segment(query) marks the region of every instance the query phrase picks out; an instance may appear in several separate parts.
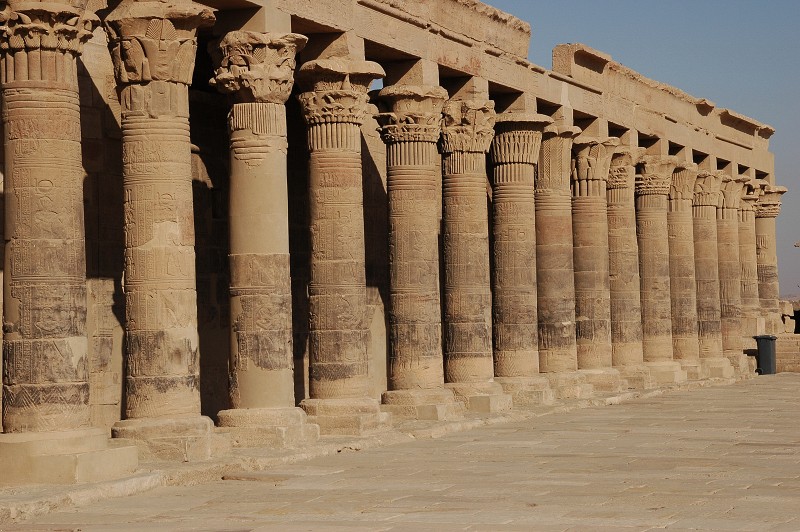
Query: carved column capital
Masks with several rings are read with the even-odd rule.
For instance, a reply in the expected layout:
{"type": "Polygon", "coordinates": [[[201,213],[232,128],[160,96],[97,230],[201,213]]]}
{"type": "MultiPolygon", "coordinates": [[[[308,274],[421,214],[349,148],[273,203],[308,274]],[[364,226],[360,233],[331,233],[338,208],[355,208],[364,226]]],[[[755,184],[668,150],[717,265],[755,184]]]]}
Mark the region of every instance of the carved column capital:
{"type": "Polygon", "coordinates": [[[494,135],[494,127],[496,120],[493,100],[448,100],[443,107],[442,132],[442,153],[460,152],[475,153],[487,153],[494,135]]]}
{"type": "Polygon", "coordinates": [[[694,187],[693,205],[703,207],[716,207],[720,201],[720,192],[722,181],[722,177],[718,172],[700,171],[697,176],[694,187]]]}
{"type": "Polygon", "coordinates": [[[569,184],[571,168],[572,141],[581,133],[581,128],[574,126],[567,126],[555,124],[550,124],[544,128],[535,188],[537,192],[549,191],[569,195],[569,184]]]}
{"type": "Polygon", "coordinates": [[[644,148],[634,148],[626,146],[620,146],[614,152],[611,159],[609,175],[607,183],[607,190],[633,188],[635,181],[635,167],[644,152],[644,148]]]}
{"type": "Polygon", "coordinates": [[[421,142],[434,143],[438,142],[441,131],[441,118],[443,106],[448,96],[446,90],[439,86],[392,85],[384,88],[379,92],[378,97],[385,111],[375,116],[380,125],[380,136],[387,145],[402,142],[421,142]]]}
{"type": "Polygon", "coordinates": [[[619,144],[619,138],[613,137],[597,138],[580,136],[573,141],[573,150],[575,154],[575,162],[572,173],[573,196],[604,196],[608,180],[611,162],[615,149],[619,144]]]}
{"type": "Polygon", "coordinates": [[[788,191],[785,187],[781,186],[768,185],[764,189],[756,204],[756,218],[775,218],[780,214],[781,206],[781,196],[788,191]]]}
{"type": "Polygon", "coordinates": [[[552,122],[552,118],[546,115],[530,113],[507,112],[496,116],[495,135],[491,148],[492,158],[495,164],[512,164],[517,163],[535,165],[538,161],[542,136],[544,128],[552,122]]]}
{"type": "Polygon", "coordinates": [[[665,196],[669,195],[673,172],[679,161],[673,156],[657,156],[647,155],[642,158],[641,163],[642,169],[640,174],[636,178],[635,190],[637,196],[656,195],[661,195],[665,196]]]}
{"type": "Polygon", "coordinates": [[[755,209],[755,205],[758,200],[761,193],[761,188],[759,185],[757,180],[753,179],[748,179],[743,185],[739,206],[739,212],[753,213],[755,209]]]}
{"type": "Polygon", "coordinates": [[[695,183],[698,175],[698,167],[695,163],[681,162],[677,166],[671,177],[669,196],[669,200],[688,200],[691,202],[693,199],[695,183]]]}
{"type": "Polygon", "coordinates": [[[734,209],[738,211],[745,182],[746,182],[750,179],[745,176],[737,176],[735,177],[724,175],[722,179],[721,190],[721,200],[717,207],[725,209],[734,209]]]}
{"type": "Polygon", "coordinates": [[[294,82],[295,58],[297,53],[303,49],[308,40],[305,36],[293,33],[283,34],[265,33],[250,31],[230,31],[213,48],[212,52],[219,67],[215,71],[215,77],[210,80],[210,84],[217,87],[220,92],[229,94],[233,103],[271,103],[283,105],[289,98],[294,82]]]}

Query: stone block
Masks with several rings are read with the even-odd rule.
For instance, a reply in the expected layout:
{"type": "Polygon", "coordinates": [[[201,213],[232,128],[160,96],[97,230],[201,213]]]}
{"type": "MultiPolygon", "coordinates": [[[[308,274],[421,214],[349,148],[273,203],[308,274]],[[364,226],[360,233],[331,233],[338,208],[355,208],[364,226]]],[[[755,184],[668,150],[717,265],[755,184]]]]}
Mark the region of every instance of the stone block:
{"type": "Polygon", "coordinates": [[[585,375],[576,371],[574,372],[559,372],[546,374],[552,388],[557,399],[586,399],[594,396],[594,389],[593,385],[587,382],[585,375]]]}
{"type": "Polygon", "coordinates": [[[659,361],[645,363],[650,370],[653,378],[658,385],[668,385],[685,383],[688,379],[687,372],[683,370],[679,362],[675,361],[659,361]]]}
{"type": "Polygon", "coordinates": [[[309,422],[319,425],[320,434],[325,435],[360,436],[391,429],[391,414],[387,412],[381,412],[379,403],[375,400],[368,398],[354,398],[352,399],[306,399],[302,401],[300,406],[307,413],[309,422]]]}
{"type": "Polygon", "coordinates": [[[732,379],[735,375],[735,371],[729,360],[723,357],[714,357],[701,359],[701,364],[708,377],[712,379],[732,379]]]}
{"type": "Polygon", "coordinates": [[[502,386],[504,392],[512,396],[514,407],[527,407],[553,404],[555,397],[549,381],[544,375],[540,375],[533,377],[496,377],[495,381],[502,386]]]}
{"type": "Polygon", "coordinates": [[[619,371],[614,368],[604,368],[600,369],[585,369],[578,371],[585,376],[587,383],[593,386],[594,391],[599,392],[610,392],[615,393],[627,388],[627,384],[621,376],[619,371]]]}
{"type": "Polygon", "coordinates": [[[223,442],[215,441],[212,422],[208,417],[197,415],[189,415],[180,417],[129,419],[117,422],[112,428],[112,437],[130,440],[139,449],[140,457],[143,461],[161,460],[191,462],[206,460],[212,456],[212,449],[215,445],[223,451],[226,447],[223,442]]]}
{"type": "Polygon", "coordinates": [[[433,389],[395,390],[383,392],[381,410],[385,412],[389,412],[398,417],[409,419],[439,421],[451,421],[463,419],[465,407],[463,403],[456,400],[452,391],[444,388],[437,388],[433,389]]]}
{"type": "Polygon", "coordinates": [[[655,380],[654,380],[648,367],[644,365],[633,365],[629,366],[618,366],[617,369],[628,384],[629,389],[643,390],[650,389],[657,387],[655,380]]]}
{"type": "Polygon", "coordinates": [[[307,422],[307,415],[302,409],[294,407],[282,408],[234,409],[219,411],[218,420],[219,427],[217,433],[228,434],[233,447],[266,447],[289,448],[312,444],[318,440],[320,431],[318,426],[307,422]]]}
{"type": "Polygon", "coordinates": [[[504,393],[502,386],[496,382],[486,382],[484,383],[451,383],[445,384],[445,388],[452,390],[456,400],[462,402],[469,411],[482,414],[507,412],[511,410],[513,405],[513,400],[511,395],[504,393]]]}

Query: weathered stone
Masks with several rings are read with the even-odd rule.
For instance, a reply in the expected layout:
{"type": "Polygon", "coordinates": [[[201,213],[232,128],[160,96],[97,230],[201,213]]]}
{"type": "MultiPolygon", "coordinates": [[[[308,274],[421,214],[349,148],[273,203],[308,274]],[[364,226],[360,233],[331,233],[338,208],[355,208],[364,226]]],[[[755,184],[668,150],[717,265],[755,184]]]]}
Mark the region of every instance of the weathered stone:
{"type": "Polygon", "coordinates": [[[765,186],[755,208],[756,219],[755,223],[756,239],[758,284],[761,311],[766,321],[766,331],[769,335],[779,331],[779,310],[778,306],[779,296],[776,242],[776,229],[775,218],[779,215],[781,207],[781,196],[787,191],[786,187],[771,185],[765,186]]]}

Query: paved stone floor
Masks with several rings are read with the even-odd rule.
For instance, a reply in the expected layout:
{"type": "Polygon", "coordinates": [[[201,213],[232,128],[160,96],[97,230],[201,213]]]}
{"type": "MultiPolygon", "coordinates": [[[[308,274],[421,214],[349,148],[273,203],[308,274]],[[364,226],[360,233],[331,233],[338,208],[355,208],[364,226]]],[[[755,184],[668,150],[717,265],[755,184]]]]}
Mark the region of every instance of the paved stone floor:
{"type": "Polygon", "coordinates": [[[3,530],[178,530],[229,531],[274,530],[436,530],[800,530],[800,373],[761,377],[734,385],[673,392],[620,405],[590,408],[536,418],[526,422],[485,427],[437,439],[342,454],[198,486],[160,488],[140,495],[108,501],[45,516],[3,530]]]}

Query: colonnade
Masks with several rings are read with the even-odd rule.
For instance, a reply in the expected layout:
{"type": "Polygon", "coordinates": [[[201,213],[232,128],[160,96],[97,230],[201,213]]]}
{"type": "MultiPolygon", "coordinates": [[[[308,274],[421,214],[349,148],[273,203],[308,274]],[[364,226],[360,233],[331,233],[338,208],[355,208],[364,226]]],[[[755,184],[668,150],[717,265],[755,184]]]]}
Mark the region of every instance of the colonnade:
{"type": "MultiPolygon", "coordinates": [[[[312,441],[320,434],[363,434],[389,425],[389,414],[420,419],[455,418],[465,411],[495,412],[551,399],[546,390],[564,398],[706,378],[749,374],[741,343],[778,310],[775,222],[784,189],[713,165],[704,167],[658,150],[666,139],[641,147],[607,135],[590,135],[573,124],[567,106],[547,116],[532,107],[497,110],[484,80],[473,79],[466,90],[449,92],[434,83],[388,85],[378,93],[380,134],[386,146],[389,231],[388,389],[381,398],[370,396],[366,380],[369,373],[361,129],[371,109],[368,88],[385,70],[356,51],[347,56],[323,53],[298,68],[296,85],[308,142],[310,264],[309,301],[309,397],[296,404],[293,387],[288,218],[286,109],[294,85],[295,57],[308,41],[303,35],[233,31],[220,40],[213,84],[230,98],[230,189],[231,409],[219,413],[219,424],[242,446],[270,441],[283,445],[312,441]]],[[[203,459],[214,453],[216,437],[211,420],[200,414],[197,311],[188,101],[199,28],[213,24],[212,11],[196,4],[125,0],[105,20],[121,103],[125,226],[125,418],[114,426],[113,435],[137,442],[140,451],[159,458],[203,459]]],[[[96,19],[68,5],[43,4],[24,13],[57,32],[69,18],[71,46],[64,50],[47,40],[15,39],[28,28],[21,18],[7,20],[0,46],[6,158],[6,266],[4,292],[4,431],[14,434],[88,429],[83,231],[79,119],[75,60],[96,19]]]]}

